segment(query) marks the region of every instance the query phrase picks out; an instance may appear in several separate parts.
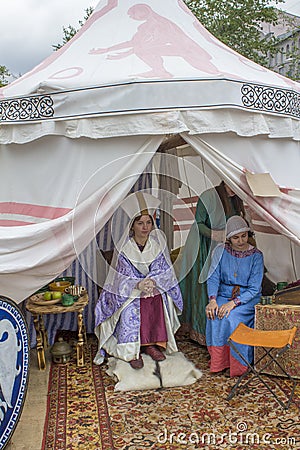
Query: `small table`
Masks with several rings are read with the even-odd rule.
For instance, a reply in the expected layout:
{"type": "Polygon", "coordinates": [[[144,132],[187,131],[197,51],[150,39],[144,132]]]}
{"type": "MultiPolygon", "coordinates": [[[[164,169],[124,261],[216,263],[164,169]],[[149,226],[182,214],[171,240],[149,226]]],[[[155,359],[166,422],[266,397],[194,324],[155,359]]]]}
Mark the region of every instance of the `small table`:
{"type": "Polygon", "coordinates": [[[72,306],[64,306],[59,303],[50,305],[39,305],[34,302],[36,295],[29,297],[26,304],[26,309],[32,314],[36,333],[38,368],[43,371],[46,367],[45,354],[45,350],[48,346],[48,340],[47,331],[44,326],[43,315],[48,314],[55,314],[71,312],[77,313],[78,337],[78,341],[76,346],[77,356],[77,366],[82,367],[84,364],[84,342],[86,342],[86,334],[83,322],[83,312],[85,307],[88,303],[88,297],[87,293],[78,299],[72,306]]]}
{"type": "MultiPolygon", "coordinates": [[[[270,330],[289,329],[296,325],[298,328],[293,344],[290,350],[280,357],[279,361],[291,376],[298,379],[300,378],[300,329],[299,325],[300,321],[300,305],[287,305],[279,304],[265,305],[257,304],[255,307],[255,328],[259,330],[270,330]]],[[[264,372],[273,375],[278,375],[282,376],[282,374],[276,365],[272,365],[264,372]]],[[[260,349],[255,349],[256,360],[261,356],[260,349]]]]}

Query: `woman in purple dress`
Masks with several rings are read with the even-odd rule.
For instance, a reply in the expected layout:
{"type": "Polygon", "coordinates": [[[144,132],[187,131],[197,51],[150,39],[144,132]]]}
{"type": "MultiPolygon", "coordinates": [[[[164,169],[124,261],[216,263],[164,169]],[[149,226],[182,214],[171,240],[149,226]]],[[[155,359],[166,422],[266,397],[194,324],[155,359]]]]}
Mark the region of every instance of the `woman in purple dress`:
{"type": "Polygon", "coordinates": [[[99,340],[99,350],[94,361],[97,365],[102,363],[104,359],[104,353],[129,362],[134,369],[139,369],[143,367],[142,353],[148,354],[153,360],[160,361],[165,359],[165,355],[178,351],[174,335],[180,325],[177,315],[181,313],[182,307],[182,298],[176,277],[165,244],[160,237],[159,230],[154,230],[154,219],[147,209],[142,209],[131,223],[130,234],[126,239],[117,256],[115,269],[111,268],[96,306],[96,334],[99,340]]]}
{"type": "MultiPolygon", "coordinates": [[[[206,340],[211,359],[210,364],[210,372],[217,372],[226,371],[229,376],[239,376],[247,370],[246,364],[234,351],[229,348],[228,339],[240,322],[250,327],[254,327],[254,306],[260,301],[262,280],[264,271],[263,255],[259,250],[248,243],[248,236],[249,226],[241,216],[233,216],[227,220],[226,231],[227,243],[217,246],[214,252],[210,273],[207,283],[209,302],[206,308],[207,323],[206,328],[206,340]]],[[[253,347],[237,344],[239,351],[250,363],[253,358],[253,347]]]]}

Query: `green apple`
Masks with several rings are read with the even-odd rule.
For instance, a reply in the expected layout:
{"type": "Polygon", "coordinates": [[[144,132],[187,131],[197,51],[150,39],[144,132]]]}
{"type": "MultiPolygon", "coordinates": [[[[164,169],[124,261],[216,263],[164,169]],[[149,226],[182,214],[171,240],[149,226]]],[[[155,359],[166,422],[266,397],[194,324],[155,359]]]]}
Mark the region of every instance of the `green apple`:
{"type": "Polygon", "coordinates": [[[53,292],[52,293],[52,299],[60,299],[62,297],[62,293],[59,291],[55,291],[53,292]]]}
{"type": "Polygon", "coordinates": [[[45,292],[43,296],[45,300],[51,300],[52,298],[52,293],[48,291],[46,292],[45,292]]]}

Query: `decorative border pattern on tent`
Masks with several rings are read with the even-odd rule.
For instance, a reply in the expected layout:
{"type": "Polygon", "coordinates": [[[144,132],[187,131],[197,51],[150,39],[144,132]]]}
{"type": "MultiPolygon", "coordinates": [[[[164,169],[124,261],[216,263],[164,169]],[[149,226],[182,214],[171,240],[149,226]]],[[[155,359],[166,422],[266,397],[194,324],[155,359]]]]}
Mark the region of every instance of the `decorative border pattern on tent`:
{"type": "Polygon", "coordinates": [[[83,89],[75,89],[48,94],[0,100],[0,122],[19,122],[39,121],[53,118],[58,119],[69,119],[125,113],[148,112],[201,109],[211,107],[215,108],[222,107],[241,107],[267,113],[282,114],[300,118],[300,94],[295,90],[252,83],[248,83],[226,79],[220,80],[198,79],[179,79],[175,80],[161,80],[141,81],[134,83],[119,83],[112,85],[106,85],[83,89]],[[92,101],[92,107],[89,111],[82,105],[78,103],[78,96],[84,95],[85,103],[92,101]],[[217,83],[226,85],[227,99],[224,103],[223,89],[215,89],[217,83]],[[212,100],[208,94],[212,89],[215,93],[212,100]],[[174,92],[177,88],[179,92],[174,102],[174,92]],[[60,96],[68,95],[68,103],[60,96]],[[156,96],[153,95],[153,89],[156,89],[156,96]],[[94,101],[97,95],[98,100],[94,101]]]}
{"type": "Polygon", "coordinates": [[[54,103],[50,95],[44,95],[40,96],[21,98],[17,99],[0,101],[0,120],[22,120],[43,119],[47,119],[54,116],[54,110],[52,107],[54,103]]]}
{"type": "Polygon", "coordinates": [[[293,91],[259,85],[246,83],[248,84],[243,84],[241,89],[243,105],[248,108],[253,108],[264,111],[289,114],[300,118],[300,94],[293,91]]]}

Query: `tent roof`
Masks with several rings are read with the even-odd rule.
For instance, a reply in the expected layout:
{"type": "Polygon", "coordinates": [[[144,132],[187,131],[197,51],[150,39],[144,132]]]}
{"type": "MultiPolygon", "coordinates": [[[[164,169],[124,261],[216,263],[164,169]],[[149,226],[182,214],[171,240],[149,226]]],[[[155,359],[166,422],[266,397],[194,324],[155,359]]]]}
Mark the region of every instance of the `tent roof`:
{"type": "Polygon", "coordinates": [[[253,62],[231,50],[215,38],[204,28],[181,0],[143,0],[143,4],[136,0],[101,0],[91,16],[73,39],[32,70],[14,82],[0,90],[0,102],[1,124],[36,122],[47,120],[67,120],[80,118],[177,111],[234,108],[299,118],[300,114],[298,108],[300,85],[253,62]]]}

